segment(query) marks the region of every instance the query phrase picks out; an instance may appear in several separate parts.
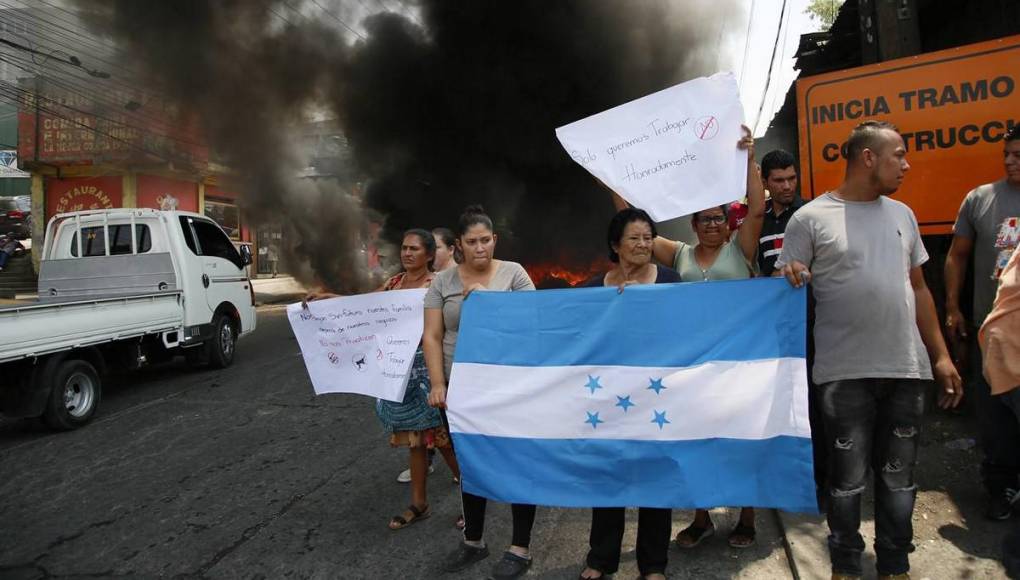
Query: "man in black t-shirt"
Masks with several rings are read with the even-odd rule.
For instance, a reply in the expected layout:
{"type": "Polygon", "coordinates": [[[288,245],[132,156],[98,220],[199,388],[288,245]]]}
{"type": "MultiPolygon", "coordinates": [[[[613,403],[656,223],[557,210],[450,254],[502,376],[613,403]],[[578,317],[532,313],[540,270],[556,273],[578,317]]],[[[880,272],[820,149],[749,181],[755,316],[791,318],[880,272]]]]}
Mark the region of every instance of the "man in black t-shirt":
{"type": "Polygon", "coordinates": [[[781,253],[785,230],[790,218],[797,209],[804,205],[798,190],[798,178],[794,157],[787,151],[776,149],[766,154],[761,160],[761,171],[765,185],[771,196],[766,203],[764,223],[760,234],[757,260],[760,276],[772,276],[775,269],[775,263],[781,253]]]}

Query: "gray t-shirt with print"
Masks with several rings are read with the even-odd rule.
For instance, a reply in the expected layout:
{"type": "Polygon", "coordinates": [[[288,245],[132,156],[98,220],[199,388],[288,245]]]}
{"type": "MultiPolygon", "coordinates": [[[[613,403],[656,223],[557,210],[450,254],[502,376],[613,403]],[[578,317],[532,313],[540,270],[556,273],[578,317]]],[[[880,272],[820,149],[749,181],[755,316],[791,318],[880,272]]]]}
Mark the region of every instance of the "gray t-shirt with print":
{"type": "MultiPolygon", "coordinates": [[[[445,330],[443,344],[445,379],[449,381],[459,328],[461,307],[464,299],[463,294],[464,288],[459,273],[459,268],[452,268],[438,273],[426,293],[424,304],[425,309],[442,309],[445,330]]],[[[535,286],[524,268],[518,262],[500,261],[486,289],[493,291],[507,291],[534,290],[535,286]]]]}
{"type": "Polygon", "coordinates": [[[915,295],[910,280],[910,270],[928,260],[913,212],[904,204],[884,196],[873,202],[855,202],[839,199],[830,192],[806,204],[790,218],[777,268],[795,260],[807,265],[812,274],[811,286],[816,302],[814,381],[819,384],[839,380],[861,378],[899,378],[932,379],[929,358],[916,323],[915,295]]]}
{"type": "Polygon", "coordinates": [[[991,309],[996,293],[999,275],[1020,240],[1020,190],[1012,186],[1005,179],[993,183],[982,185],[968,193],[961,206],[954,228],[954,234],[972,240],[974,244],[974,284],[972,322],[976,327],[981,325],[991,309]]]}

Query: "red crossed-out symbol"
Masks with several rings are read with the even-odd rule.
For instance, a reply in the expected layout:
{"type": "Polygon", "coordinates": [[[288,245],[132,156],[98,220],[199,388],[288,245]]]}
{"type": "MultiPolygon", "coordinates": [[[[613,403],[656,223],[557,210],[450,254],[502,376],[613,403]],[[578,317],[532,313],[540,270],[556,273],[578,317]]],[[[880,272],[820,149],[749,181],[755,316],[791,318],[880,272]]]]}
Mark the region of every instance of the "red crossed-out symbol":
{"type": "Polygon", "coordinates": [[[709,140],[713,138],[718,134],[719,126],[717,119],[713,116],[704,116],[699,118],[695,125],[694,130],[698,138],[702,140],[709,140]]]}

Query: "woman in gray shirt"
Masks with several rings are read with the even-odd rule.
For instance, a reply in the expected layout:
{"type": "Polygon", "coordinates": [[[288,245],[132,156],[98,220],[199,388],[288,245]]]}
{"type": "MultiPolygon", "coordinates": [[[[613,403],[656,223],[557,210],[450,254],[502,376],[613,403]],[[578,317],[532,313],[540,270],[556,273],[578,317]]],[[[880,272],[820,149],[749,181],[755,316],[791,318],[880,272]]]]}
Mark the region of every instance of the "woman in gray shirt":
{"type": "MultiPolygon", "coordinates": [[[[429,403],[444,410],[446,403],[447,379],[450,375],[459,327],[461,306],[465,298],[474,290],[505,291],[534,290],[534,285],[521,264],[493,259],[496,237],[491,220],[479,206],[468,206],[460,218],[456,242],[463,255],[462,264],[437,274],[425,297],[425,324],[423,338],[424,353],[432,387],[429,396],[429,403]]],[[[452,572],[461,570],[487,557],[490,551],[482,540],[487,499],[461,491],[465,524],[463,541],[444,563],[445,571],[452,572]]],[[[523,575],[532,564],[529,553],[530,535],[535,516],[535,505],[512,504],[513,538],[510,547],[493,569],[491,577],[497,580],[513,579],[523,575]]]]}

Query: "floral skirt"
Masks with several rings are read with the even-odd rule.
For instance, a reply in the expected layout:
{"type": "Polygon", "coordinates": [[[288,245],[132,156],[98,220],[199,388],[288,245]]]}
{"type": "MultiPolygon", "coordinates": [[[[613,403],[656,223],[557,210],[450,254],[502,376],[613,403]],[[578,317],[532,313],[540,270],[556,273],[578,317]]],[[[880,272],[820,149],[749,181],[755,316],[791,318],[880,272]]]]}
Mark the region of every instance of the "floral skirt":
{"type": "Polygon", "coordinates": [[[408,447],[413,448],[424,447],[428,449],[443,448],[448,448],[452,446],[450,437],[445,427],[441,426],[439,427],[422,431],[399,431],[395,432],[390,435],[390,445],[393,447],[408,447]]]}
{"type": "Polygon", "coordinates": [[[428,405],[428,396],[430,389],[430,384],[422,350],[420,346],[413,361],[407,387],[403,401],[398,403],[381,399],[377,401],[376,412],[385,430],[391,434],[390,440],[391,445],[417,447],[423,446],[432,447],[444,447],[449,445],[449,436],[443,424],[442,418],[439,410],[428,405]]]}

